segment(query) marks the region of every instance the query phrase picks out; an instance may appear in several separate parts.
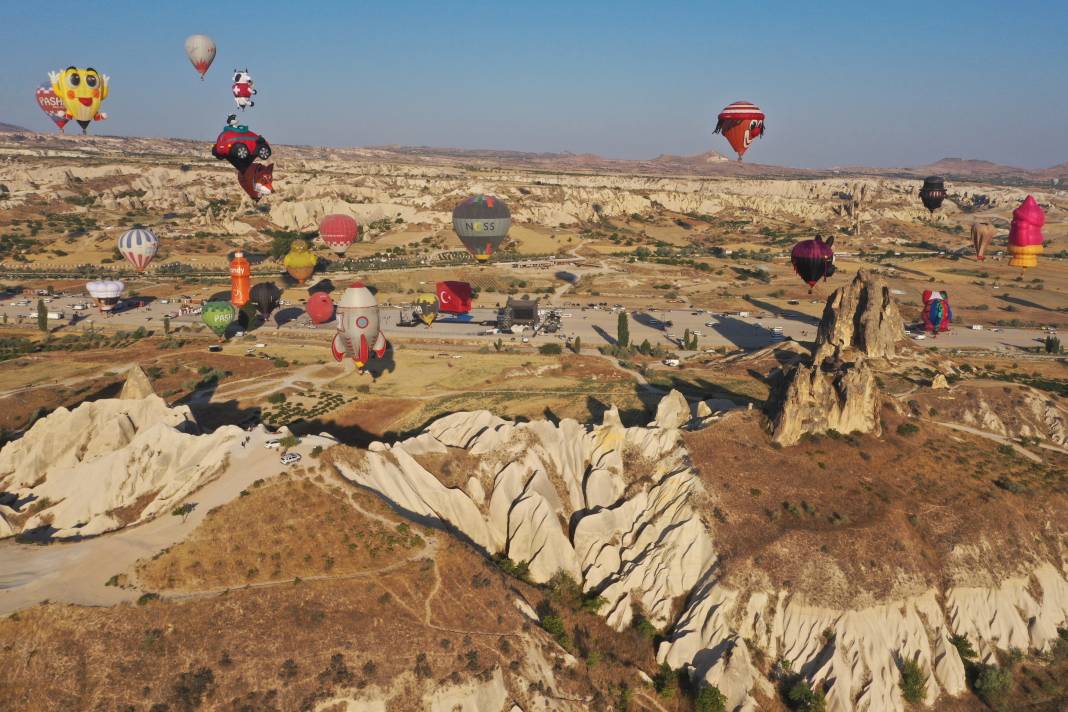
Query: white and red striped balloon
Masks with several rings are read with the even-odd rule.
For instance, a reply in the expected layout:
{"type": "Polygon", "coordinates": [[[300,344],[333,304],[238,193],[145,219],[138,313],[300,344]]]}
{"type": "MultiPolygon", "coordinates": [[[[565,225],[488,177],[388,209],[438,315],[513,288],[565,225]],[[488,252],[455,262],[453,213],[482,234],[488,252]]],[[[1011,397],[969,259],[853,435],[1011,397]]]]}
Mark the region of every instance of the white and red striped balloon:
{"type": "Polygon", "coordinates": [[[330,249],[340,256],[344,254],[357,237],[359,233],[359,223],[351,216],[340,214],[332,214],[324,217],[319,226],[319,235],[330,249]]]}
{"type": "Polygon", "coordinates": [[[150,229],[136,228],[127,231],[119,237],[117,247],[120,253],[139,271],[143,271],[152,260],[158,251],[159,245],[158,239],[150,229]]]}

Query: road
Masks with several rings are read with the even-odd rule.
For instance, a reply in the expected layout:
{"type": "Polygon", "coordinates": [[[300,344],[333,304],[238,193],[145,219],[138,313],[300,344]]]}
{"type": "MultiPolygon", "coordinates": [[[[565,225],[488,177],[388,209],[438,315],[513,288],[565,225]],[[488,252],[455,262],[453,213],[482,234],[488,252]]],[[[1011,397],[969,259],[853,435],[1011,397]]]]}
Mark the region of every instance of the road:
{"type": "MultiPolygon", "coordinates": [[[[761,348],[774,342],[773,327],[781,328],[783,336],[799,341],[811,341],[815,336],[818,320],[782,300],[766,300],[746,314],[711,314],[704,310],[677,307],[631,310],[629,324],[631,343],[639,343],[647,339],[652,343],[674,348],[686,329],[698,332],[700,349],[723,347],[749,349],[761,348]]],[[[617,332],[618,312],[611,309],[576,306],[559,306],[563,313],[562,328],[558,334],[487,335],[487,325],[495,320],[496,308],[473,308],[468,323],[443,316],[429,329],[423,326],[400,327],[400,308],[382,306],[382,326],[391,340],[436,338],[462,339],[489,344],[499,338],[518,341],[525,336],[536,343],[578,337],[587,348],[613,343],[617,332]]],[[[53,298],[47,305],[50,310],[64,313],[65,319],[49,323],[64,326],[63,330],[80,330],[89,326],[131,330],[141,326],[160,332],[165,314],[177,311],[177,305],[152,302],[143,307],[125,309],[105,316],[93,308],[79,312],[72,311],[73,304],[90,302],[85,296],[53,298]]],[[[914,342],[921,347],[959,348],[1010,352],[1040,344],[1044,334],[1038,329],[988,328],[978,331],[967,328],[954,328],[951,332],[914,342]]],[[[259,338],[266,339],[277,331],[328,343],[333,324],[313,326],[299,305],[283,305],[256,333],[259,338]]],[[[15,323],[21,316],[24,324],[33,325],[35,297],[29,305],[16,306],[17,297],[0,301],[0,317],[7,315],[9,323],[15,323]]],[[[199,316],[187,315],[170,319],[172,326],[199,324],[199,316]]]]}
{"type": "MultiPolygon", "coordinates": [[[[146,523],[77,542],[59,542],[47,545],[20,544],[12,540],[0,541],[0,616],[47,599],[84,605],[110,605],[137,597],[141,591],[104,586],[112,575],[129,572],[136,562],[185,539],[212,509],[236,498],[257,479],[274,477],[284,469],[279,460],[278,450],[265,448],[262,443],[276,436],[262,429],[250,432],[251,440],[245,448],[235,445],[230,454],[230,466],[217,478],[189,496],[185,501],[197,504],[185,518],[166,513],[146,523]]],[[[294,450],[307,459],[311,448],[318,444],[330,445],[330,440],[307,436],[294,450]]]]}

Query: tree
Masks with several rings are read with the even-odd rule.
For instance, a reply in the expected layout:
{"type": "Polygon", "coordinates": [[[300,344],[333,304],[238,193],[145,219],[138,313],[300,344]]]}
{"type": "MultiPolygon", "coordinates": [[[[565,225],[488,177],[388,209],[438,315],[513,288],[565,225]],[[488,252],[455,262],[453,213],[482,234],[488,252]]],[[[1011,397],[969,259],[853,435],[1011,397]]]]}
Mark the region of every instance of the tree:
{"type": "Polygon", "coordinates": [[[902,667],[900,685],[904,699],[911,704],[919,704],[923,702],[926,696],[926,686],[928,677],[924,672],[921,666],[915,660],[906,660],[902,667]]]}
{"type": "Polygon", "coordinates": [[[974,688],[977,695],[988,705],[996,709],[1000,707],[1012,686],[1012,673],[1010,669],[983,664],[978,666],[978,672],[975,677],[974,688]]]}
{"type": "Polygon", "coordinates": [[[627,313],[625,311],[621,311],[618,316],[617,327],[617,342],[619,347],[626,348],[630,346],[629,337],[629,321],[627,313]]]}
{"type": "Polygon", "coordinates": [[[1046,336],[1044,343],[1045,352],[1049,354],[1058,354],[1062,352],[1062,348],[1061,343],[1058,337],[1051,334],[1046,336]]]}
{"type": "Polygon", "coordinates": [[[704,686],[696,696],[694,708],[699,712],[726,712],[726,705],[727,701],[725,696],[716,686],[704,686]]]}
{"type": "Polygon", "coordinates": [[[40,331],[44,332],[48,332],[48,318],[47,309],[43,300],[39,298],[37,306],[37,324],[40,331]]]}
{"type": "Polygon", "coordinates": [[[164,335],[170,335],[170,318],[165,316],[163,320],[164,335]]]}
{"type": "Polygon", "coordinates": [[[576,336],[571,345],[571,349],[575,354],[579,354],[581,351],[581,340],[579,336],[576,336]]]}

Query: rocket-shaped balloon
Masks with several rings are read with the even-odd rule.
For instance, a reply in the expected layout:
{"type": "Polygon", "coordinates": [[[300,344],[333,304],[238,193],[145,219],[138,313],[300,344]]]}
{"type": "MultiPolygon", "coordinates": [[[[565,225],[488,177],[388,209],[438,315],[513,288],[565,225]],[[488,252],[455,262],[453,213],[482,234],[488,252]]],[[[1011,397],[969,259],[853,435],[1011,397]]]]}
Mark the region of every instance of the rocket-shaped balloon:
{"type": "Polygon", "coordinates": [[[336,361],[342,361],[345,356],[351,357],[361,371],[373,355],[382,358],[388,346],[388,342],[380,330],[378,305],[375,295],[359,281],[347,287],[336,307],[337,331],[330,346],[336,361]]]}

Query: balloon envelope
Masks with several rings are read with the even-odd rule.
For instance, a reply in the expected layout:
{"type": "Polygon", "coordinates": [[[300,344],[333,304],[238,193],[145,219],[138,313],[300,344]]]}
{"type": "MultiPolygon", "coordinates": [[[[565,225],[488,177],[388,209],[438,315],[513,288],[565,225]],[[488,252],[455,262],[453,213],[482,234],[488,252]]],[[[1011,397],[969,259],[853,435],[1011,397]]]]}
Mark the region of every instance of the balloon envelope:
{"type": "Polygon", "coordinates": [[[233,305],[228,302],[222,301],[214,301],[203,304],[202,308],[202,321],[215,333],[221,337],[229,326],[237,318],[237,310],[233,305]]]}
{"type": "Polygon", "coordinates": [[[322,324],[331,321],[334,317],[334,304],[328,293],[324,292],[316,292],[309,297],[306,306],[306,311],[314,324],[322,324]]]}
{"type": "Polygon", "coordinates": [[[421,294],[416,298],[415,307],[416,313],[421,321],[426,325],[430,326],[436,318],[439,310],[439,302],[436,294],[421,294]]]}
{"type": "Polygon", "coordinates": [[[510,211],[504,201],[494,196],[478,194],[469,197],[456,206],[452,215],[454,229],[464,247],[480,261],[486,261],[505,239],[511,224],[510,211]]]}
{"type": "Polygon", "coordinates": [[[989,223],[973,223],[971,227],[971,235],[974,249],[976,254],[977,260],[982,261],[985,259],[985,251],[996,234],[996,229],[989,223]]]}
{"type": "Polygon", "coordinates": [[[1024,268],[1037,266],[1037,255],[1043,252],[1043,237],[1042,230],[1045,220],[1045,213],[1032,196],[1028,195],[1022,203],[1014,210],[1009,236],[1009,251],[1012,255],[1009,265],[1024,268]]]}
{"type": "Polygon", "coordinates": [[[65,116],[76,120],[84,132],[91,122],[105,119],[106,115],[100,111],[102,102],[109,96],[109,78],[104,74],[91,67],[80,67],[70,66],[65,69],[50,73],[51,88],[64,104],[65,116]]]}
{"type": "Polygon", "coordinates": [[[60,97],[56,95],[52,88],[47,84],[43,84],[36,89],[35,96],[38,105],[58,127],[62,131],[69,120],[66,118],[64,105],[60,97]]]}
{"type": "Polygon", "coordinates": [[[143,271],[152,260],[158,251],[159,241],[152,231],[144,228],[134,228],[123,233],[118,239],[117,247],[121,254],[139,271],[143,271]]]}
{"type": "Polygon", "coordinates": [[[946,291],[926,290],[923,293],[923,307],[922,316],[925,330],[932,333],[948,332],[952,319],[952,312],[946,291]]]}
{"type": "Polygon", "coordinates": [[[822,279],[826,279],[835,272],[833,245],[833,236],[824,242],[820,235],[814,239],[802,241],[794,245],[791,252],[791,263],[796,273],[811,287],[822,279]]]}
{"type": "Polygon", "coordinates": [[[290,252],[284,257],[284,265],[288,273],[300,284],[304,284],[314,271],[317,261],[317,257],[309,251],[307,243],[302,239],[295,239],[291,244],[290,252]]]}
{"type": "Polygon", "coordinates": [[[457,281],[444,281],[436,283],[436,289],[439,305],[439,312],[454,314],[465,314],[471,311],[473,289],[469,283],[457,281]]]}
{"type": "Polygon", "coordinates": [[[237,168],[239,184],[249,197],[255,201],[273,193],[273,164],[263,164],[252,162],[243,169],[237,168]]]}
{"type": "Polygon", "coordinates": [[[924,181],[923,185],[919,191],[919,195],[924,206],[932,213],[941,206],[946,196],[946,191],[943,178],[936,176],[928,176],[924,181]]]}
{"type": "Polygon", "coordinates": [[[261,282],[251,287],[249,295],[249,304],[254,304],[258,312],[266,319],[274,309],[278,306],[281,296],[282,291],[276,284],[269,282],[261,282]]]}
{"type": "Polygon", "coordinates": [[[328,247],[339,256],[344,254],[352,243],[356,240],[359,230],[359,224],[355,219],[347,215],[339,214],[332,214],[324,217],[319,226],[319,234],[328,247]]]}
{"type": "Polygon", "coordinates": [[[124,283],[117,280],[100,280],[88,282],[86,288],[89,294],[94,300],[102,312],[107,312],[112,310],[117,304],[124,289],[124,283]]]}
{"type": "Polygon", "coordinates": [[[239,308],[248,303],[250,298],[250,281],[251,267],[249,261],[244,257],[243,252],[238,250],[229,264],[231,280],[231,293],[230,302],[239,308]]]}
{"type": "Polygon", "coordinates": [[[765,115],[754,103],[743,101],[738,101],[727,106],[719,113],[716,127],[713,133],[722,133],[736,153],[739,161],[750,146],[753,140],[762,136],[765,130],[765,115]]]}
{"type": "Polygon", "coordinates": [[[203,80],[204,76],[210,67],[216,55],[216,46],[211,37],[201,34],[194,34],[185,39],[185,51],[190,61],[203,80]]]}

